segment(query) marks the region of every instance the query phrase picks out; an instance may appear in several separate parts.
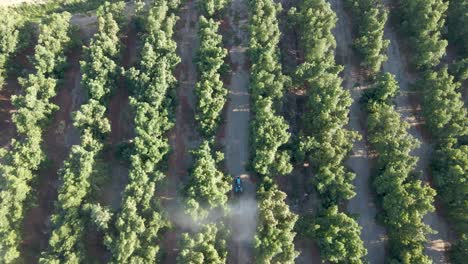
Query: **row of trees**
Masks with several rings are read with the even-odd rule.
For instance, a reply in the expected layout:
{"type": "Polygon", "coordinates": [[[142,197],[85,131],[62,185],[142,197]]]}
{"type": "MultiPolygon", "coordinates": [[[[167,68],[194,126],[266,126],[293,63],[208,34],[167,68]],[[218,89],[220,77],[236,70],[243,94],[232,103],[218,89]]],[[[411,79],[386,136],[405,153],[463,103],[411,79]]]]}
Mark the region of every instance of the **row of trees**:
{"type": "Polygon", "coordinates": [[[468,256],[468,245],[466,242],[466,236],[468,236],[468,208],[467,204],[468,196],[468,147],[466,144],[466,137],[468,134],[468,114],[459,90],[461,86],[447,71],[447,66],[437,70],[428,70],[416,85],[422,92],[422,107],[423,113],[426,118],[426,126],[436,141],[435,153],[432,164],[432,169],[435,185],[439,192],[441,199],[447,207],[447,215],[454,223],[454,228],[462,240],[460,244],[455,248],[454,257],[465,260],[468,256]]]}
{"type": "Polygon", "coordinates": [[[18,14],[11,10],[4,8],[0,8],[0,71],[0,91],[3,85],[6,75],[6,68],[7,62],[17,49],[19,37],[19,31],[18,14]]]}
{"type": "MultiPolygon", "coordinates": [[[[52,114],[58,107],[49,101],[56,93],[58,80],[61,74],[60,69],[64,69],[66,58],[65,53],[70,44],[70,30],[69,21],[71,17],[70,13],[54,14],[44,19],[39,28],[40,32],[32,63],[36,72],[19,81],[24,90],[23,94],[14,96],[12,100],[17,110],[13,115],[13,120],[19,137],[12,140],[10,150],[0,150],[0,216],[0,238],[0,263],[11,263],[19,257],[18,247],[21,241],[21,227],[24,214],[24,203],[31,195],[31,183],[34,179],[37,171],[46,157],[41,147],[43,131],[52,114]]],[[[16,39],[16,34],[13,29],[10,36],[16,39]]],[[[1,45],[9,46],[7,42],[1,45]]],[[[12,25],[6,24],[7,28],[12,25]]],[[[4,23],[0,28],[4,28],[4,23]]]]}
{"type": "MultiPolygon", "coordinates": [[[[86,259],[84,239],[89,208],[87,199],[90,189],[90,178],[93,174],[95,160],[103,146],[103,140],[110,131],[110,123],[106,116],[106,100],[116,85],[115,81],[119,75],[118,60],[120,52],[119,33],[119,28],[111,10],[122,12],[123,2],[111,5],[107,3],[103,4],[97,12],[98,20],[98,32],[94,35],[89,47],[84,47],[84,59],[81,63],[82,80],[81,85],[88,93],[89,98],[87,103],[83,104],[73,116],[74,126],[79,129],[81,136],[81,144],[73,146],[69,155],[60,172],[62,183],[58,191],[58,199],[55,205],[55,211],[52,217],[52,232],[47,250],[41,253],[40,263],[82,263],[86,259]]],[[[93,214],[97,214],[96,210],[92,210],[93,214]]]]}
{"type": "Polygon", "coordinates": [[[289,126],[282,116],[277,113],[280,106],[280,100],[283,96],[285,87],[290,83],[290,79],[286,76],[282,74],[282,68],[279,62],[279,54],[278,45],[280,38],[280,32],[278,24],[277,15],[282,9],[281,5],[274,4],[273,1],[266,0],[262,1],[250,1],[252,15],[250,21],[250,39],[249,54],[252,62],[251,73],[251,82],[250,87],[254,114],[251,127],[252,151],[253,159],[252,166],[255,171],[262,175],[285,174],[292,172],[292,166],[290,163],[290,154],[280,148],[290,140],[289,126]]]}
{"type": "Polygon", "coordinates": [[[430,186],[422,184],[414,170],[418,159],[410,154],[413,150],[419,146],[419,142],[408,133],[409,124],[402,120],[392,104],[392,100],[399,90],[398,84],[392,75],[387,73],[379,75],[371,87],[366,93],[366,107],[369,114],[368,121],[369,140],[378,154],[377,163],[377,174],[373,183],[375,189],[381,200],[381,205],[384,213],[381,218],[387,229],[390,243],[391,261],[402,263],[432,263],[429,257],[424,254],[426,235],[432,231],[423,221],[424,215],[434,210],[433,204],[435,192],[430,186]]]}
{"type": "Polygon", "coordinates": [[[338,206],[355,195],[352,184],[355,174],[346,170],[343,163],[352,147],[354,140],[358,138],[358,134],[345,128],[348,122],[349,108],[352,102],[349,92],[341,88],[342,81],[338,75],[343,68],[335,64],[334,55],[336,43],[331,31],[338,20],[329,3],[323,0],[303,0],[295,7],[290,10],[290,17],[298,31],[304,55],[304,62],[297,67],[296,78],[299,85],[305,85],[307,89],[306,113],[303,115],[303,119],[297,156],[298,160],[309,163],[314,175],[312,181],[319,195],[321,206],[315,220],[309,219],[302,226],[308,233],[317,240],[323,260],[334,262],[343,262],[362,263],[362,259],[367,252],[359,236],[361,228],[354,219],[344,213],[338,212],[338,206]]]}
{"type": "Polygon", "coordinates": [[[400,9],[401,17],[401,25],[403,30],[408,37],[409,43],[412,47],[412,62],[417,68],[426,69],[438,65],[445,52],[448,42],[442,38],[442,31],[445,24],[445,17],[448,6],[448,2],[443,0],[401,0],[401,5],[400,9]]]}
{"type": "Polygon", "coordinates": [[[224,62],[227,52],[223,47],[222,36],[218,34],[218,23],[211,18],[223,10],[228,1],[217,1],[200,1],[202,15],[199,20],[200,47],[197,56],[197,63],[199,74],[199,80],[196,85],[195,90],[197,101],[196,119],[203,136],[203,141],[197,150],[192,152],[195,160],[189,180],[184,189],[185,214],[190,217],[195,229],[182,234],[182,239],[180,243],[180,253],[176,262],[181,264],[190,263],[227,263],[227,242],[229,230],[223,221],[228,214],[228,194],[231,190],[230,177],[218,169],[224,158],[222,153],[213,151],[212,146],[214,142],[213,137],[218,129],[222,111],[226,101],[227,91],[221,80],[221,75],[227,66],[224,62]]]}
{"type": "Polygon", "coordinates": [[[253,155],[252,167],[261,179],[257,192],[257,198],[259,202],[258,223],[254,244],[256,263],[293,263],[298,254],[294,247],[294,238],[296,234],[293,230],[298,217],[291,211],[285,201],[287,195],[279,190],[273,179],[274,175],[291,173],[290,155],[283,149],[285,144],[289,141],[290,135],[287,124],[283,117],[279,115],[280,102],[285,88],[290,82],[288,78],[282,74],[282,68],[279,62],[279,52],[278,45],[280,38],[280,33],[277,16],[282,10],[282,6],[271,0],[250,0],[250,6],[251,14],[249,30],[250,34],[249,54],[252,65],[251,69],[250,86],[253,114],[251,128],[252,151],[253,155]]]}
{"type": "Polygon", "coordinates": [[[228,214],[228,194],[231,190],[231,184],[228,176],[218,169],[219,165],[223,160],[223,154],[219,152],[214,153],[214,155],[209,141],[205,140],[201,145],[198,150],[192,152],[195,157],[195,162],[190,175],[190,179],[185,188],[184,192],[185,214],[189,216],[194,225],[199,230],[183,233],[180,245],[180,254],[177,259],[177,263],[183,264],[188,263],[226,263],[227,251],[226,245],[229,232],[222,219],[228,214]]]}
{"type": "MultiPolygon", "coordinates": [[[[143,42],[138,68],[131,68],[127,73],[128,82],[132,88],[132,94],[130,102],[135,115],[134,122],[136,135],[133,141],[133,146],[130,160],[129,179],[124,191],[120,211],[109,220],[109,224],[103,225],[101,229],[105,232],[105,244],[112,253],[112,262],[119,263],[151,263],[155,262],[160,249],[159,242],[163,231],[170,226],[167,216],[155,196],[157,186],[165,176],[161,170],[162,164],[170,150],[167,133],[173,126],[172,116],[173,102],[171,95],[176,84],[172,71],[180,61],[176,53],[176,42],[172,39],[177,18],[170,6],[172,1],[160,1],[152,2],[146,12],[142,12],[143,42]]],[[[100,218],[95,218],[95,223],[100,226],[100,218]]],[[[172,7],[177,9],[177,4],[172,7]]]]}
{"type": "MultiPolygon", "coordinates": [[[[444,29],[444,20],[449,3],[441,0],[419,1],[404,1],[401,8],[407,30],[411,33],[410,42],[412,49],[418,51],[415,60],[418,67],[426,69],[421,80],[416,83],[416,87],[422,92],[422,108],[426,121],[426,125],[435,140],[435,155],[432,163],[432,167],[435,185],[438,189],[441,198],[445,203],[448,209],[448,216],[454,221],[456,230],[459,234],[461,239],[459,244],[455,247],[455,258],[464,259],[468,257],[468,244],[466,238],[468,234],[468,209],[466,202],[468,195],[467,181],[468,177],[467,170],[468,160],[467,156],[466,135],[468,135],[468,117],[459,89],[461,85],[449,73],[446,66],[435,71],[434,66],[438,65],[447,45],[447,41],[440,39],[444,29]]],[[[450,1],[449,39],[460,46],[466,46],[467,32],[463,24],[467,17],[466,11],[468,6],[464,1],[450,1]]],[[[454,70],[459,80],[466,80],[467,62],[465,58],[457,64],[454,70]]]]}
{"type": "Polygon", "coordinates": [[[388,14],[380,0],[347,0],[347,4],[351,9],[356,19],[357,29],[357,37],[354,42],[354,46],[362,58],[362,65],[373,73],[379,72],[380,69],[383,62],[387,60],[386,51],[389,41],[384,39],[384,27],[387,20],[388,14]]]}
{"type": "Polygon", "coordinates": [[[214,135],[219,125],[222,111],[226,101],[227,91],[221,79],[221,74],[226,66],[224,60],[227,54],[227,50],[223,47],[222,36],[218,34],[219,23],[215,22],[212,18],[208,19],[201,15],[199,22],[199,27],[200,47],[197,56],[197,65],[200,76],[195,88],[195,93],[197,97],[196,112],[195,119],[200,125],[201,133],[206,137],[210,137],[214,135]]]}

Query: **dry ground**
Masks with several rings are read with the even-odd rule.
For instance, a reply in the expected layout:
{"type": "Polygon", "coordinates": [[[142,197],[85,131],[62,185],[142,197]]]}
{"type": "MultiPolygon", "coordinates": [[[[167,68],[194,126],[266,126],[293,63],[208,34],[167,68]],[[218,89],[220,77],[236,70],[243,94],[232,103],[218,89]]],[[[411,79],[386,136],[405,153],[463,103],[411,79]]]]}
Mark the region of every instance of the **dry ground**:
{"type": "Polygon", "coordinates": [[[178,244],[181,232],[186,231],[182,223],[181,204],[179,197],[182,186],[188,179],[188,174],[193,161],[189,151],[195,148],[199,143],[199,136],[196,130],[194,114],[195,102],[194,90],[197,79],[197,73],[194,61],[198,47],[198,12],[195,1],[189,0],[182,8],[179,15],[180,19],[177,23],[175,37],[177,44],[177,53],[181,59],[181,63],[177,67],[175,75],[178,81],[178,85],[176,93],[177,102],[175,126],[170,135],[170,144],[172,148],[172,152],[169,158],[169,169],[163,198],[165,206],[175,227],[166,234],[163,243],[163,248],[166,253],[164,263],[175,263],[178,252],[178,244]]]}
{"type": "Polygon", "coordinates": [[[240,264],[251,263],[254,257],[252,252],[253,240],[256,231],[257,215],[257,205],[255,195],[256,188],[246,167],[249,162],[249,153],[250,149],[249,142],[250,101],[249,88],[249,82],[250,74],[248,64],[248,58],[246,52],[248,45],[248,33],[246,27],[248,23],[248,1],[242,0],[233,0],[227,11],[228,16],[226,20],[229,26],[228,30],[225,35],[225,39],[228,43],[229,57],[231,64],[231,76],[228,87],[229,91],[228,100],[224,143],[227,172],[233,177],[239,177],[243,178],[244,188],[244,192],[241,196],[232,198],[232,213],[229,220],[231,227],[231,240],[229,244],[229,258],[228,263],[238,263],[240,264]]]}
{"type": "Polygon", "coordinates": [[[371,263],[383,263],[385,258],[386,236],[385,229],[377,223],[376,217],[378,212],[374,194],[371,189],[372,187],[372,170],[374,162],[366,141],[367,136],[366,125],[366,114],[359,102],[365,87],[359,84],[363,84],[364,74],[359,67],[359,60],[355,55],[352,49],[353,38],[352,33],[352,22],[347,13],[343,2],[339,0],[332,0],[331,5],[338,17],[338,21],[336,27],[333,32],[337,42],[336,58],[337,62],[345,67],[342,75],[344,88],[349,90],[353,101],[350,110],[350,118],[349,127],[360,134],[362,138],[354,143],[352,153],[345,164],[357,175],[354,181],[356,196],[349,201],[347,207],[349,212],[358,216],[358,223],[362,228],[361,233],[361,237],[368,251],[367,260],[371,263]]]}
{"type": "MultiPolygon", "coordinates": [[[[395,101],[397,109],[403,119],[410,124],[409,133],[421,142],[421,146],[413,151],[413,155],[419,158],[416,170],[422,171],[422,180],[430,184],[429,166],[433,148],[428,133],[424,129],[424,120],[421,113],[420,96],[419,92],[411,90],[411,86],[420,76],[416,73],[412,72],[409,66],[408,60],[410,53],[404,50],[398,35],[393,27],[387,23],[385,30],[385,37],[391,41],[388,50],[388,60],[383,66],[384,71],[394,74],[400,85],[400,94],[396,97],[395,101]]],[[[438,209],[436,212],[427,214],[424,218],[424,222],[437,232],[437,234],[428,235],[429,240],[426,248],[426,252],[432,259],[434,263],[449,263],[446,254],[453,237],[447,223],[441,216],[438,209]]],[[[392,5],[392,0],[383,0],[387,7],[392,5]]]]}
{"type": "MultiPolygon", "coordinates": [[[[23,225],[25,235],[22,247],[22,253],[24,258],[27,263],[33,263],[37,262],[40,252],[48,246],[47,242],[50,230],[50,216],[53,212],[54,202],[57,197],[57,189],[59,185],[58,172],[64,161],[68,155],[70,147],[75,144],[79,144],[79,133],[72,123],[71,117],[73,112],[76,111],[83,102],[86,96],[80,85],[81,77],[79,61],[81,57],[82,52],[81,48],[77,48],[67,56],[68,66],[64,74],[63,81],[59,83],[57,95],[51,101],[60,108],[53,114],[51,123],[44,132],[44,140],[43,147],[47,157],[47,162],[38,172],[38,176],[35,191],[36,200],[35,205],[27,210],[24,220],[23,225]]],[[[87,28],[79,33],[81,38],[86,40],[90,38],[92,29],[88,23],[84,23],[87,28]]],[[[82,25],[83,19],[75,19],[74,25],[82,25]]]]}

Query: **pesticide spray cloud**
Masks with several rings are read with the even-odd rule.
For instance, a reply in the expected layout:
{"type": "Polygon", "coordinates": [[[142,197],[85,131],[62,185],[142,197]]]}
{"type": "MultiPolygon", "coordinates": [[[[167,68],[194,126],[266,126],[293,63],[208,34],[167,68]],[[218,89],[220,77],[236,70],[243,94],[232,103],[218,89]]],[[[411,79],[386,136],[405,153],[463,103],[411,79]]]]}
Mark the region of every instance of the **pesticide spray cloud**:
{"type": "Polygon", "coordinates": [[[222,210],[211,210],[206,218],[202,220],[196,220],[186,213],[180,202],[174,204],[168,208],[166,208],[174,224],[183,231],[196,232],[205,224],[214,223],[224,221],[231,230],[231,240],[237,243],[252,243],[256,231],[257,223],[257,202],[254,197],[240,195],[239,197],[236,197],[231,200],[227,213],[222,210]]]}

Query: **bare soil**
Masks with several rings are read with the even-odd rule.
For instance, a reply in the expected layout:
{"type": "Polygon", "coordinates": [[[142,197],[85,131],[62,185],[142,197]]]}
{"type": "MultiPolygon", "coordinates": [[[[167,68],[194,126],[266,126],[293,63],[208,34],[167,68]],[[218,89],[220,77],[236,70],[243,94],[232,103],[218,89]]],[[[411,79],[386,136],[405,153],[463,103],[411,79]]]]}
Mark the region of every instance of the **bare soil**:
{"type": "Polygon", "coordinates": [[[247,27],[248,23],[249,7],[248,1],[242,0],[233,0],[227,10],[222,29],[222,33],[229,52],[229,59],[231,66],[230,78],[226,84],[229,90],[227,106],[224,145],[227,172],[233,177],[239,177],[243,178],[244,191],[241,196],[231,198],[232,211],[228,221],[231,227],[231,238],[228,244],[228,263],[252,263],[254,258],[253,251],[253,241],[257,225],[257,204],[255,194],[256,190],[255,181],[246,169],[250,160],[249,155],[249,139],[250,103],[249,84],[250,72],[249,61],[246,53],[249,42],[247,27]]]}
{"type": "Polygon", "coordinates": [[[47,248],[50,229],[50,216],[54,208],[54,202],[57,197],[57,188],[59,184],[58,172],[68,154],[71,145],[79,141],[78,134],[72,124],[71,113],[78,109],[81,100],[78,95],[82,94],[77,90],[81,90],[80,83],[81,76],[80,71],[79,61],[81,54],[81,49],[75,49],[68,57],[69,66],[64,75],[63,83],[59,84],[57,95],[51,101],[61,108],[53,114],[52,122],[44,132],[44,139],[43,148],[46,154],[47,158],[46,164],[38,172],[38,177],[36,185],[33,189],[35,190],[36,198],[36,205],[26,211],[23,224],[24,236],[22,247],[22,252],[25,263],[37,263],[41,252],[47,248]]]}
{"type": "MultiPolygon", "coordinates": [[[[67,57],[68,66],[64,74],[63,79],[59,84],[57,95],[52,99],[52,103],[56,104],[59,108],[53,115],[50,123],[44,132],[44,139],[43,148],[46,154],[47,160],[43,166],[38,172],[38,177],[34,187],[35,195],[35,205],[30,208],[26,211],[23,223],[24,238],[21,250],[25,263],[37,263],[41,252],[47,248],[51,229],[50,221],[50,217],[54,209],[54,203],[57,198],[57,189],[60,184],[58,172],[67,156],[72,145],[79,144],[79,131],[73,126],[72,115],[86,99],[86,92],[81,89],[81,76],[79,60],[81,59],[82,51],[81,47],[76,47],[67,57]]],[[[71,19],[73,24],[80,26],[79,37],[86,42],[88,41],[95,29],[94,25],[89,21],[95,21],[95,18],[84,17],[76,18],[76,16],[71,19]],[[81,26],[86,26],[82,30],[81,26]]]]}
{"type": "Polygon", "coordinates": [[[171,220],[174,224],[174,228],[166,232],[163,242],[162,247],[166,254],[163,263],[169,264],[176,263],[176,259],[178,254],[178,243],[183,228],[178,224],[182,220],[176,218],[181,217],[180,210],[181,206],[179,197],[179,192],[182,187],[184,182],[188,179],[187,175],[193,161],[189,150],[194,149],[199,143],[199,136],[196,130],[195,120],[194,116],[195,102],[194,90],[197,79],[197,72],[194,60],[198,47],[198,11],[195,1],[189,0],[185,4],[181,9],[180,18],[176,25],[176,32],[175,37],[177,44],[177,54],[182,59],[176,70],[175,75],[179,83],[176,93],[177,98],[177,102],[175,126],[171,132],[169,141],[172,148],[172,152],[169,157],[169,165],[168,174],[161,198],[171,220]]]}
{"type": "MultiPolygon", "coordinates": [[[[400,85],[400,94],[396,97],[395,102],[397,109],[400,114],[402,119],[410,124],[409,133],[421,142],[421,146],[413,151],[412,155],[419,158],[416,170],[422,172],[422,180],[430,185],[430,180],[429,167],[433,149],[430,139],[427,132],[424,127],[424,119],[421,112],[420,96],[420,92],[411,89],[411,85],[420,77],[419,74],[411,71],[408,60],[410,56],[410,51],[404,49],[403,43],[397,34],[395,28],[387,23],[385,30],[385,37],[391,41],[388,51],[388,60],[383,66],[384,71],[394,74],[400,85]]],[[[428,235],[428,242],[426,246],[426,254],[431,257],[434,263],[449,263],[448,258],[446,254],[453,239],[453,235],[446,221],[441,217],[440,210],[436,210],[435,212],[429,213],[424,217],[424,222],[437,232],[437,234],[428,235]]],[[[390,8],[392,4],[392,0],[384,0],[384,3],[390,8]]]]}
{"type": "MultiPolygon", "coordinates": [[[[135,136],[133,118],[133,112],[129,103],[129,90],[125,78],[121,77],[116,88],[113,92],[108,103],[107,117],[111,124],[111,132],[107,139],[102,158],[97,164],[102,165],[107,176],[104,182],[100,181],[93,186],[95,192],[97,192],[97,202],[104,206],[108,206],[115,211],[119,209],[121,204],[123,191],[128,181],[128,164],[123,161],[118,152],[121,145],[126,143],[135,136]]],[[[136,60],[137,38],[137,33],[134,24],[131,22],[121,38],[122,47],[121,54],[121,65],[126,69],[131,68],[136,60]]],[[[91,259],[103,263],[108,262],[109,253],[103,243],[103,236],[102,232],[97,231],[94,226],[89,226],[87,231],[86,244],[88,253],[91,259]]]]}

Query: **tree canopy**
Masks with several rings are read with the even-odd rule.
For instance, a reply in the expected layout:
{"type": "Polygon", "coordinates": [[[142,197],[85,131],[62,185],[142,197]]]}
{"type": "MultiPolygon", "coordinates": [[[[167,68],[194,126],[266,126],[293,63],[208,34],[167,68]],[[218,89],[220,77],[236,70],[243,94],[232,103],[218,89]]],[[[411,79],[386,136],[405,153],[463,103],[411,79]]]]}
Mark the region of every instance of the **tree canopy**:
{"type": "Polygon", "coordinates": [[[55,205],[55,210],[52,216],[52,232],[47,250],[41,253],[40,263],[56,263],[63,261],[70,263],[81,263],[86,260],[84,241],[87,219],[85,212],[90,186],[90,178],[93,173],[96,158],[103,146],[103,139],[110,131],[110,124],[105,114],[106,110],[105,101],[116,85],[115,80],[118,75],[118,61],[121,47],[119,39],[120,30],[112,12],[114,8],[104,3],[98,11],[98,30],[92,39],[89,47],[84,47],[84,58],[81,62],[82,79],[81,85],[88,93],[89,98],[73,116],[74,120],[74,126],[79,128],[81,143],[73,146],[69,155],[60,171],[60,175],[63,182],[58,191],[58,199],[55,205]]]}
{"type": "Polygon", "coordinates": [[[400,9],[402,17],[401,25],[404,31],[407,35],[412,49],[412,62],[416,67],[424,69],[438,65],[441,59],[445,54],[445,49],[447,46],[447,41],[442,38],[442,31],[444,26],[446,13],[448,6],[448,2],[441,0],[402,0],[400,9]]]}
{"type": "MultiPolygon", "coordinates": [[[[69,22],[71,15],[65,12],[44,18],[39,27],[39,35],[32,64],[36,72],[19,81],[23,89],[24,93],[12,97],[13,104],[17,109],[12,118],[19,136],[11,141],[11,149],[6,153],[1,150],[0,155],[1,162],[0,167],[0,210],[2,217],[0,221],[0,247],[0,263],[13,263],[19,256],[18,248],[21,242],[21,227],[24,214],[24,202],[31,196],[31,183],[35,179],[37,171],[45,159],[45,155],[42,149],[42,136],[45,125],[50,119],[53,111],[57,110],[57,106],[50,101],[56,95],[57,85],[59,74],[65,65],[66,58],[65,53],[70,43],[70,27],[69,22]]],[[[12,30],[11,25],[7,23],[0,25],[1,30],[12,30]]],[[[13,46],[8,47],[2,46],[3,51],[12,51],[13,46]]],[[[1,35],[1,39],[7,36],[1,35]]],[[[18,33],[10,32],[15,35],[18,33]]]]}
{"type": "Polygon", "coordinates": [[[377,0],[346,0],[356,18],[357,30],[358,36],[354,42],[355,48],[362,57],[362,65],[367,68],[373,73],[375,73],[379,71],[383,62],[387,61],[386,50],[389,44],[389,40],[384,40],[384,26],[387,21],[388,13],[381,2],[377,0]]]}

